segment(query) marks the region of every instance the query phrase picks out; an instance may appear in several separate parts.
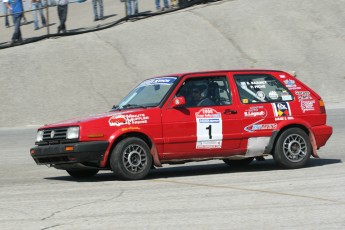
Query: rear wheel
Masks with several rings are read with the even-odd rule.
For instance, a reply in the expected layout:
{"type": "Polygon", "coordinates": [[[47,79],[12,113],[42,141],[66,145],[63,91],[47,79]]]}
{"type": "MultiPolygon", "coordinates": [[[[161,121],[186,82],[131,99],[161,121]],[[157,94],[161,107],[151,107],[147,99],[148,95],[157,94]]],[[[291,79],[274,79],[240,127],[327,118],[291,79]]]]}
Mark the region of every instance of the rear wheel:
{"type": "Polygon", "coordinates": [[[97,174],[99,170],[95,169],[73,169],[69,170],[66,170],[69,175],[75,178],[89,178],[97,174]]]}
{"type": "Polygon", "coordinates": [[[122,179],[129,180],[137,180],[142,179],[148,174],[152,164],[152,157],[150,153],[150,150],[147,144],[142,140],[138,138],[134,137],[130,137],[125,139],[121,141],[116,146],[113,151],[110,159],[110,163],[111,167],[115,174],[122,179]]]}
{"type": "Polygon", "coordinates": [[[277,163],[282,167],[291,169],[303,167],[309,159],[311,154],[311,145],[307,134],[302,130],[298,128],[291,128],[286,130],[282,133],[278,139],[275,147],[274,158],[277,163]]]}
{"type": "Polygon", "coordinates": [[[243,159],[238,160],[224,159],[222,160],[228,165],[234,167],[243,167],[248,165],[255,159],[252,157],[243,159]]]}

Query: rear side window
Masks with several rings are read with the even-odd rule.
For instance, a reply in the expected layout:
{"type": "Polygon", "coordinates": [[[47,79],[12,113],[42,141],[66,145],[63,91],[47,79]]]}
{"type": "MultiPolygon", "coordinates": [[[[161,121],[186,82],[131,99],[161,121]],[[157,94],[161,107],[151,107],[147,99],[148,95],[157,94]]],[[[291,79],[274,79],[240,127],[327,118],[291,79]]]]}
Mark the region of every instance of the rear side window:
{"type": "Polygon", "coordinates": [[[290,101],[294,99],[291,92],[277,80],[273,76],[266,74],[238,74],[233,76],[234,77],[241,101],[244,104],[262,103],[269,102],[286,101],[290,101]]]}

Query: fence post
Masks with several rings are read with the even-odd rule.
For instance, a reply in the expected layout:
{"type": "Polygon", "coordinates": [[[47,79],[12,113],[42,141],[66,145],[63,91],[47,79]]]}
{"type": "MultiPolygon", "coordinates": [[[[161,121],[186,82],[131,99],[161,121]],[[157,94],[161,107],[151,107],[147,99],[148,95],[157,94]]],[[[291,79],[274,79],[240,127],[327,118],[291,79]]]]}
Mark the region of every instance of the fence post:
{"type": "Polygon", "coordinates": [[[46,6],[46,12],[47,18],[46,22],[47,30],[47,35],[51,34],[50,33],[50,31],[49,26],[50,28],[49,23],[49,9],[48,0],[45,0],[46,6]]]}

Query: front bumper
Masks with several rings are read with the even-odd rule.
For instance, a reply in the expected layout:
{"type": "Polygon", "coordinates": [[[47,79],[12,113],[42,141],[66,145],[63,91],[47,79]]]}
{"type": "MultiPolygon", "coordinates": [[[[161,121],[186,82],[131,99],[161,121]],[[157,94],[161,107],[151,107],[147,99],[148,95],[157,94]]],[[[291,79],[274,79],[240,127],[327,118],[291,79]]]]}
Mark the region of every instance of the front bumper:
{"type": "Polygon", "coordinates": [[[84,163],[82,164],[97,166],[102,159],[103,161],[104,154],[107,149],[110,143],[106,141],[95,141],[93,142],[83,142],[51,145],[39,146],[30,149],[31,155],[35,161],[39,165],[54,165],[63,164],[84,163]]]}

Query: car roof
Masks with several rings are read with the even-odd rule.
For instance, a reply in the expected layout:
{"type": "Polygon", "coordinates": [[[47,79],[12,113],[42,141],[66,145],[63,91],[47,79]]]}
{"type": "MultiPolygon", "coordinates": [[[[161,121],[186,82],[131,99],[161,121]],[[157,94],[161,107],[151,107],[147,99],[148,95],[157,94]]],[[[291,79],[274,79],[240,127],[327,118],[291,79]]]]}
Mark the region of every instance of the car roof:
{"type": "Polygon", "coordinates": [[[153,78],[164,77],[177,77],[181,78],[185,76],[186,75],[206,74],[210,74],[215,73],[219,74],[220,73],[237,72],[267,72],[265,73],[272,72],[278,72],[285,73],[284,71],[278,70],[260,69],[239,69],[237,70],[216,70],[204,71],[192,72],[188,72],[172,74],[164,75],[160,76],[156,76],[153,78]]]}

